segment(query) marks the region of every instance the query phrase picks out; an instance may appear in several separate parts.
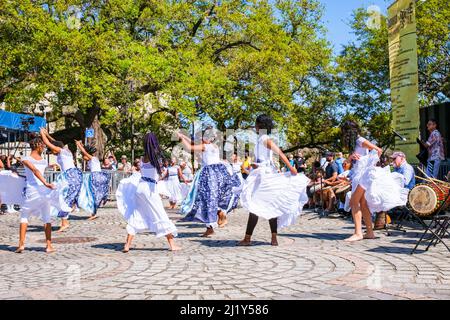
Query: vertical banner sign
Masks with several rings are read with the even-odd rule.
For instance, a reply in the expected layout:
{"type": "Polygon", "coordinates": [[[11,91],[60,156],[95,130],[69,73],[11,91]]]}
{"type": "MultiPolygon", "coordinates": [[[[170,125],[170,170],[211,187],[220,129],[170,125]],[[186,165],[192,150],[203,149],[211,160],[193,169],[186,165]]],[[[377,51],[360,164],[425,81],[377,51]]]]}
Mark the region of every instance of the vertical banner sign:
{"type": "Polygon", "coordinates": [[[415,0],[398,0],[388,8],[389,49],[390,77],[391,98],[393,114],[393,126],[395,130],[407,139],[407,141],[402,141],[396,140],[396,147],[405,153],[408,159],[412,162],[417,161],[416,155],[419,151],[419,146],[416,142],[416,138],[419,136],[420,118],[418,98],[418,69],[417,46],[417,38],[415,12],[415,0]]]}

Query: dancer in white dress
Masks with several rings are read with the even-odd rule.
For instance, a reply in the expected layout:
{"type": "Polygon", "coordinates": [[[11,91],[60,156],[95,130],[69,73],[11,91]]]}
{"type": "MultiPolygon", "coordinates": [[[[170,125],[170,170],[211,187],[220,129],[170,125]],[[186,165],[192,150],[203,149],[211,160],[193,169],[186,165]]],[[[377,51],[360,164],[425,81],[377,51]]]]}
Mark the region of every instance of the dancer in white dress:
{"type": "Polygon", "coordinates": [[[368,168],[373,167],[373,164],[370,163],[372,158],[369,157],[369,152],[373,150],[378,153],[378,157],[382,154],[382,150],[364,138],[360,136],[360,129],[358,124],[353,121],[346,121],[341,127],[343,137],[343,141],[347,148],[355,151],[350,155],[349,160],[353,162],[352,177],[352,192],[350,201],[350,205],[355,226],[355,230],[353,235],[344,241],[352,242],[364,239],[374,239],[372,219],[370,210],[366,200],[365,194],[370,182],[366,174],[368,168]],[[366,226],[366,234],[363,236],[362,227],[362,218],[366,226]]]}
{"type": "Polygon", "coordinates": [[[78,200],[83,182],[83,176],[82,171],[75,166],[73,155],[71,151],[64,147],[64,142],[58,141],[51,137],[45,128],[41,128],[41,136],[43,141],[49,150],[55,155],[57,155],[57,162],[61,169],[61,174],[56,181],[67,181],[68,186],[64,191],[65,200],[68,207],[73,208],[68,211],[59,211],[57,215],[61,220],[61,224],[60,229],[56,232],[61,232],[65,230],[70,226],[68,221],[70,212],[74,210],[78,203],[78,200]]]}
{"type": "Polygon", "coordinates": [[[252,164],[253,169],[243,184],[241,194],[241,200],[243,207],[249,211],[249,217],[245,237],[238,245],[243,246],[247,246],[251,245],[251,238],[259,216],[269,220],[272,237],[271,245],[278,246],[277,235],[278,230],[293,224],[301,213],[304,205],[308,202],[308,197],[306,191],[307,186],[310,181],[304,174],[297,174],[297,170],[292,166],[286,156],[264,131],[270,134],[273,124],[272,119],[266,115],[261,115],[257,118],[255,127],[259,136],[256,148],[256,163],[252,164]],[[290,172],[286,173],[278,173],[273,161],[273,153],[277,153],[290,172]]]}
{"type": "Polygon", "coordinates": [[[141,173],[135,173],[129,178],[122,180],[116,193],[118,208],[127,222],[127,228],[128,236],[124,247],[123,252],[128,252],[134,237],[138,232],[149,231],[155,233],[157,237],[166,236],[171,251],[182,249],[175,244],[174,238],[177,234],[176,227],[169,218],[164,208],[161,198],[157,189],[158,178],[161,173],[160,159],[162,154],[157,138],[153,133],[147,133],[144,138],[144,148],[145,154],[140,167],[141,173]]]}
{"type": "Polygon", "coordinates": [[[161,173],[158,179],[157,189],[162,199],[168,199],[170,196],[170,194],[167,187],[167,180],[166,176],[168,171],[169,163],[170,162],[166,159],[162,161],[161,173]]]}
{"type": "Polygon", "coordinates": [[[22,162],[25,169],[26,183],[25,200],[21,209],[19,240],[19,246],[15,252],[20,253],[24,251],[25,247],[25,240],[28,223],[28,220],[32,215],[40,217],[44,225],[46,244],[46,252],[50,253],[55,251],[51,242],[51,228],[50,205],[49,191],[56,188],[53,184],[47,183],[44,177],[44,172],[48,162],[41,156],[45,148],[43,141],[39,138],[35,138],[29,142],[32,151],[30,156],[24,158],[22,162]]]}
{"type": "Polygon", "coordinates": [[[164,177],[166,184],[167,189],[170,195],[169,198],[169,205],[170,203],[169,209],[175,209],[176,205],[181,202],[183,198],[182,193],[182,187],[179,180],[182,180],[186,185],[187,181],[184,178],[180,167],[177,164],[176,166],[177,160],[176,158],[172,158],[169,166],[164,177]]]}

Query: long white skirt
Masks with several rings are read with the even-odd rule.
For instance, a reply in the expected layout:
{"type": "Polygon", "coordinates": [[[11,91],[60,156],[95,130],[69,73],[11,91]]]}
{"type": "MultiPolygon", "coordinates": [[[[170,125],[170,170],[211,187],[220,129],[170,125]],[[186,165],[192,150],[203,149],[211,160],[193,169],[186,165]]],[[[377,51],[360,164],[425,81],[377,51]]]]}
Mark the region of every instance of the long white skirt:
{"type": "Polygon", "coordinates": [[[403,186],[403,179],[399,173],[391,173],[388,166],[384,168],[376,167],[369,170],[364,177],[366,179],[367,187],[365,197],[369,208],[372,213],[388,211],[396,207],[405,206],[408,200],[409,190],[403,186]]]}
{"type": "Polygon", "coordinates": [[[159,180],[157,186],[158,193],[159,193],[161,197],[165,198],[169,198],[170,197],[170,193],[167,187],[167,180],[159,180]]]}
{"type": "Polygon", "coordinates": [[[26,184],[25,179],[19,176],[11,171],[7,170],[2,170],[4,171],[0,171],[0,203],[11,205],[22,205],[24,200],[24,199],[22,194],[26,184]]]}
{"type": "MultiPolygon", "coordinates": [[[[306,189],[310,181],[304,174],[299,174],[294,176],[289,173],[280,173],[274,172],[274,169],[269,167],[262,167],[253,170],[242,185],[242,189],[240,197],[242,206],[250,212],[260,217],[267,219],[278,218],[278,230],[294,224],[301,213],[304,206],[308,201],[306,189]]],[[[232,191],[237,192],[239,188],[232,191]]]]}
{"type": "Polygon", "coordinates": [[[183,197],[182,193],[182,189],[178,176],[170,176],[166,182],[166,186],[169,194],[169,201],[175,203],[179,203],[182,201],[183,197]]]}
{"type": "Polygon", "coordinates": [[[28,223],[28,218],[33,217],[39,218],[45,223],[51,223],[51,211],[53,208],[58,211],[62,210],[65,211],[72,210],[67,205],[61,191],[64,187],[58,184],[56,189],[52,190],[44,186],[35,186],[27,185],[23,203],[21,207],[21,223],[28,223]]]}
{"type": "Polygon", "coordinates": [[[189,192],[192,185],[192,181],[191,183],[181,183],[181,193],[183,201],[187,197],[189,192]]]}
{"type": "Polygon", "coordinates": [[[117,203],[119,211],[127,222],[127,230],[129,234],[133,235],[137,233],[148,231],[154,233],[159,237],[170,234],[177,235],[177,231],[175,226],[168,216],[163,206],[156,184],[143,181],[139,173],[132,174],[132,176],[121,181],[116,192],[117,203]]]}

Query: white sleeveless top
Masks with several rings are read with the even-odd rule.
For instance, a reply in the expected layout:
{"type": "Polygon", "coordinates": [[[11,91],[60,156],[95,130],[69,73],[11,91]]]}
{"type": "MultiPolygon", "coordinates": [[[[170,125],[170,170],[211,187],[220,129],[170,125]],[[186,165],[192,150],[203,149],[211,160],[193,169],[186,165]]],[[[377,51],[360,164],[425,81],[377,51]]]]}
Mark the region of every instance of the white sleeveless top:
{"type": "Polygon", "coordinates": [[[72,153],[69,150],[65,149],[61,149],[61,151],[57,156],[57,162],[60,167],[61,167],[61,171],[66,171],[72,168],[75,168],[75,166],[72,153]]]}
{"type": "Polygon", "coordinates": [[[241,162],[236,162],[238,163],[233,163],[231,164],[233,169],[233,173],[239,173],[241,172],[241,168],[242,164],[241,162]]]}
{"type": "Polygon", "coordinates": [[[202,166],[204,166],[216,164],[221,163],[220,158],[220,149],[215,146],[211,144],[204,144],[205,149],[202,154],[202,166]]]}
{"type": "Polygon", "coordinates": [[[172,166],[168,168],[168,172],[169,174],[168,178],[171,179],[177,179],[178,177],[178,166],[172,166]]]}
{"type": "Polygon", "coordinates": [[[141,161],[141,166],[140,164],[141,170],[141,176],[144,177],[153,179],[153,180],[157,181],[159,180],[159,176],[157,171],[155,167],[150,163],[147,163],[142,160],[141,161]]]}
{"type": "MultiPolygon", "coordinates": [[[[26,156],[23,160],[26,160],[32,163],[40,173],[44,176],[44,173],[47,166],[47,162],[45,159],[37,160],[36,160],[30,156],[26,156]]],[[[34,174],[28,167],[24,166],[25,168],[25,173],[27,185],[34,186],[42,186],[43,184],[34,174]]]]}
{"type": "Polygon", "coordinates": [[[363,143],[367,140],[366,139],[362,137],[358,137],[357,141],[356,139],[356,144],[354,152],[360,155],[361,156],[365,156],[369,154],[369,150],[367,148],[363,147],[363,143]]]}
{"type": "Polygon", "coordinates": [[[264,144],[264,142],[270,138],[268,135],[262,135],[262,136],[258,138],[258,141],[256,147],[256,152],[255,157],[256,155],[256,161],[258,165],[268,165],[272,164],[273,152],[272,150],[267,148],[264,144]]]}
{"type": "Polygon", "coordinates": [[[91,172],[101,172],[101,165],[99,159],[96,157],[92,157],[92,159],[88,161],[88,164],[91,172]]]}

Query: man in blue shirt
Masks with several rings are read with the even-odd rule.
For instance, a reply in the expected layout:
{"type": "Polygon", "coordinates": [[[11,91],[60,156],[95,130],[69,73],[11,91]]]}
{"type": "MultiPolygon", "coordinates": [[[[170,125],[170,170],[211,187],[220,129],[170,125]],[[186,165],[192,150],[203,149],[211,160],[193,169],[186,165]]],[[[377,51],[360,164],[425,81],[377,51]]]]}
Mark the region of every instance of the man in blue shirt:
{"type": "Polygon", "coordinates": [[[340,152],[336,154],[336,157],[335,162],[337,166],[338,170],[338,175],[343,173],[344,172],[343,163],[345,159],[343,158],[343,154],[340,152]]]}
{"type": "Polygon", "coordinates": [[[413,167],[407,162],[405,154],[402,152],[395,152],[391,155],[391,159],[393,160],[394,171],[403,175],[404,179],[405,188],[409,189],[410,191],[415,185],[415,172],[413,167]]]}

